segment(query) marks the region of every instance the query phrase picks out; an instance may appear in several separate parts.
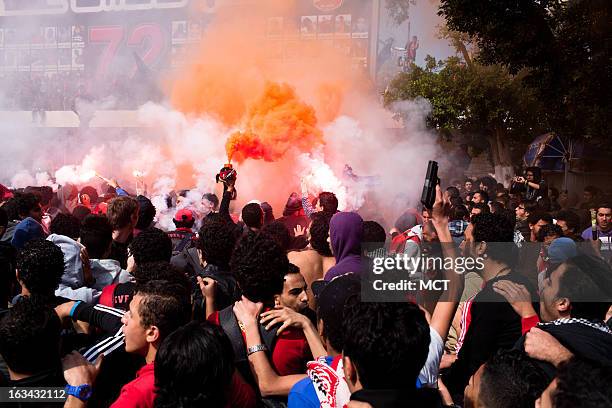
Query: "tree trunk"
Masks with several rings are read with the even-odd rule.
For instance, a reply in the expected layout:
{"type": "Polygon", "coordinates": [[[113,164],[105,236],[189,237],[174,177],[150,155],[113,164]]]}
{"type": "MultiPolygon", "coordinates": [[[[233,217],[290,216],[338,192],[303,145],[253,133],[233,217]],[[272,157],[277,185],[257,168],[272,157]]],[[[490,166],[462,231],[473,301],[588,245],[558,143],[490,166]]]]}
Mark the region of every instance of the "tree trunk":
{"type": "Polygon", "coordinates": [[[495,177],[497,181],[503,183],[506,188],[510,187],[511,180],[514,175],[514,169],[512,165],[510,152],[508,144],[505,139],[505,135],[502,129],[496,129],[493,134],[488,139],[491,151],[491,155],[495,173],[495,177]]]}

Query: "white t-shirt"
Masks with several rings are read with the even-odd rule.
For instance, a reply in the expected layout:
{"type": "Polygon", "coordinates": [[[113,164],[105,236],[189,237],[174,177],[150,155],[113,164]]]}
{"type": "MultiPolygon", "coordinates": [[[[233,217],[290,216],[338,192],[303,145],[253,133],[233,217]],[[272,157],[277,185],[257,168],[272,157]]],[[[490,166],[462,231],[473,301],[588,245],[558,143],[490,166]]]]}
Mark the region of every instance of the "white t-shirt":
{"type": "Polygon", "coordinates": [[[419,374],[418,378],[424,387],[428,387],[437,388],[437,382],[441,358],[444,350],[444,342],[436,330],[430,327],[430,341],[427,359],[419,374]]]}

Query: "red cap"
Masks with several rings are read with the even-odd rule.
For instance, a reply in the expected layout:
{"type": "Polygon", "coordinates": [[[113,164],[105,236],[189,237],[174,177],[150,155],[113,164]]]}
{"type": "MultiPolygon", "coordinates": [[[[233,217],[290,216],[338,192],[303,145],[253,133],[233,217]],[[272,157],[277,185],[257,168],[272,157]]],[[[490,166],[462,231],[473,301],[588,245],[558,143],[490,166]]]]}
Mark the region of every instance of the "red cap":
{"type": "Polygon", "coordinates": [[[178,222],[190,222],[194,220],[193,213],[191,210],[185,208],[177,211],[175,215],[174,220],[178,222]]]}

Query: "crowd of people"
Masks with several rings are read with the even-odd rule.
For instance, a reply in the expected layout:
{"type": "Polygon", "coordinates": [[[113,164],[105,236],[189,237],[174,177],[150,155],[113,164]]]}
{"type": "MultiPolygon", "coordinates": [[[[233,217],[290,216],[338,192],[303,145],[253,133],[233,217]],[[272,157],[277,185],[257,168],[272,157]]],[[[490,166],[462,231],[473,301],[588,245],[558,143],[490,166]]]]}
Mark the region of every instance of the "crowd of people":
{"type": "Polygon", "coordinates": [[[33,72],[26,72],[6,73],[0,76],[0,87],[3,91],[3,96],[0,100],[0,110],[19,110],[32,111],[34,120],[44,122],[44,111],[77,111],[79,101],[91,103],[97,103],[101,106],[107,105],[112,100],[112,109],[135,109],[147,100],[138,93],[134,92],[129,75],[126,73],[108,74],[103,86],[99,85],[100,81],[86,73],[78,71],[68,71],[48,74],[33,72]]]}
{"type": "Polygon", "coordinates": [[[185,206],[175,210],[173,231],[158,229],[155,205],[145,196],[132,196],[113,180],[104,192],[90,186],[30,187],[16,191],[0,186],[0,387],[65,387],[67,399],[55,405],[70,407],[375,407],[609,407],[612,402],[612,198],[592,186],[584,189],[583,202],[571,207],[564,195],[545,183],[538,168],[529,168],[507,188],[492,178],[453,180],[437,188],[433,207],[400,208],[393,226],[362,218],[358,212],[338,211],[338,201],[333,191],[310,195],[306,188],[291,194],[279,218],[268,202],[251,201],[235,213],[236,179],[224,178],[221,197],[206,193],[198,210],[185,206]],[[403,293],[400,299],[369,299],[373,258],[436,256],[482,259],[481,267],[463,272],[446,266],[423,271],[423,277],[445,279],[449,286],[443,292],[403,293]]]}

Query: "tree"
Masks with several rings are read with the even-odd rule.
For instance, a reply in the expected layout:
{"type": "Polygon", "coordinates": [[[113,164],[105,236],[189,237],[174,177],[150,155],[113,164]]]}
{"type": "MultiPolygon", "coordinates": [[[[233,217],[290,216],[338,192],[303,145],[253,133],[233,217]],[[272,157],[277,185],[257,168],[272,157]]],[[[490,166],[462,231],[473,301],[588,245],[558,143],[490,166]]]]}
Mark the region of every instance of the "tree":
{"type": "Polygon", "coordinates": [[[535,95],[543,102],[543,113],[558,134],[576,139],[583,138],[593,145],[610,147],[608,132],[608,122],[612,114],[610,102],[610,87],[611,79],[610,60],[612,44],[611,33],[612,2],[608,0],[541,0],[537,1],[441,0],[440,14],[446,18],[448,28],[468,35],[476,40],[479,49],[478,62],[487,65],[501,64],[512,74],[524,72],[523,83],[534,91],[535,95]]]}
{"type": "Polygon", "coordinates": [[[414,65],[409,73],[401,73],[391,81],[384,94],[384,105],[397,115],[406,119],[408,114],[397,102],[422,98],[427,99],[431,105],[431,111],[427,118],[428,126],[444,133],[459,131],[473,142],[484,139],[488,142],[497,175],[502,179],[512,173],[511,149],[518,147],[522,152],[526,143],[532,139],[534,135],[546,130],[546,124],[542,122],[540,114],[541,106],[531,90],[525,87],[520,79],[515,78],[503,67],[499,65],[486,66],[473,63],[469,66],[463,61],[456,57],[449,58],[445,61],[437,61],[428,55],[425,69],[414,65]]]}

